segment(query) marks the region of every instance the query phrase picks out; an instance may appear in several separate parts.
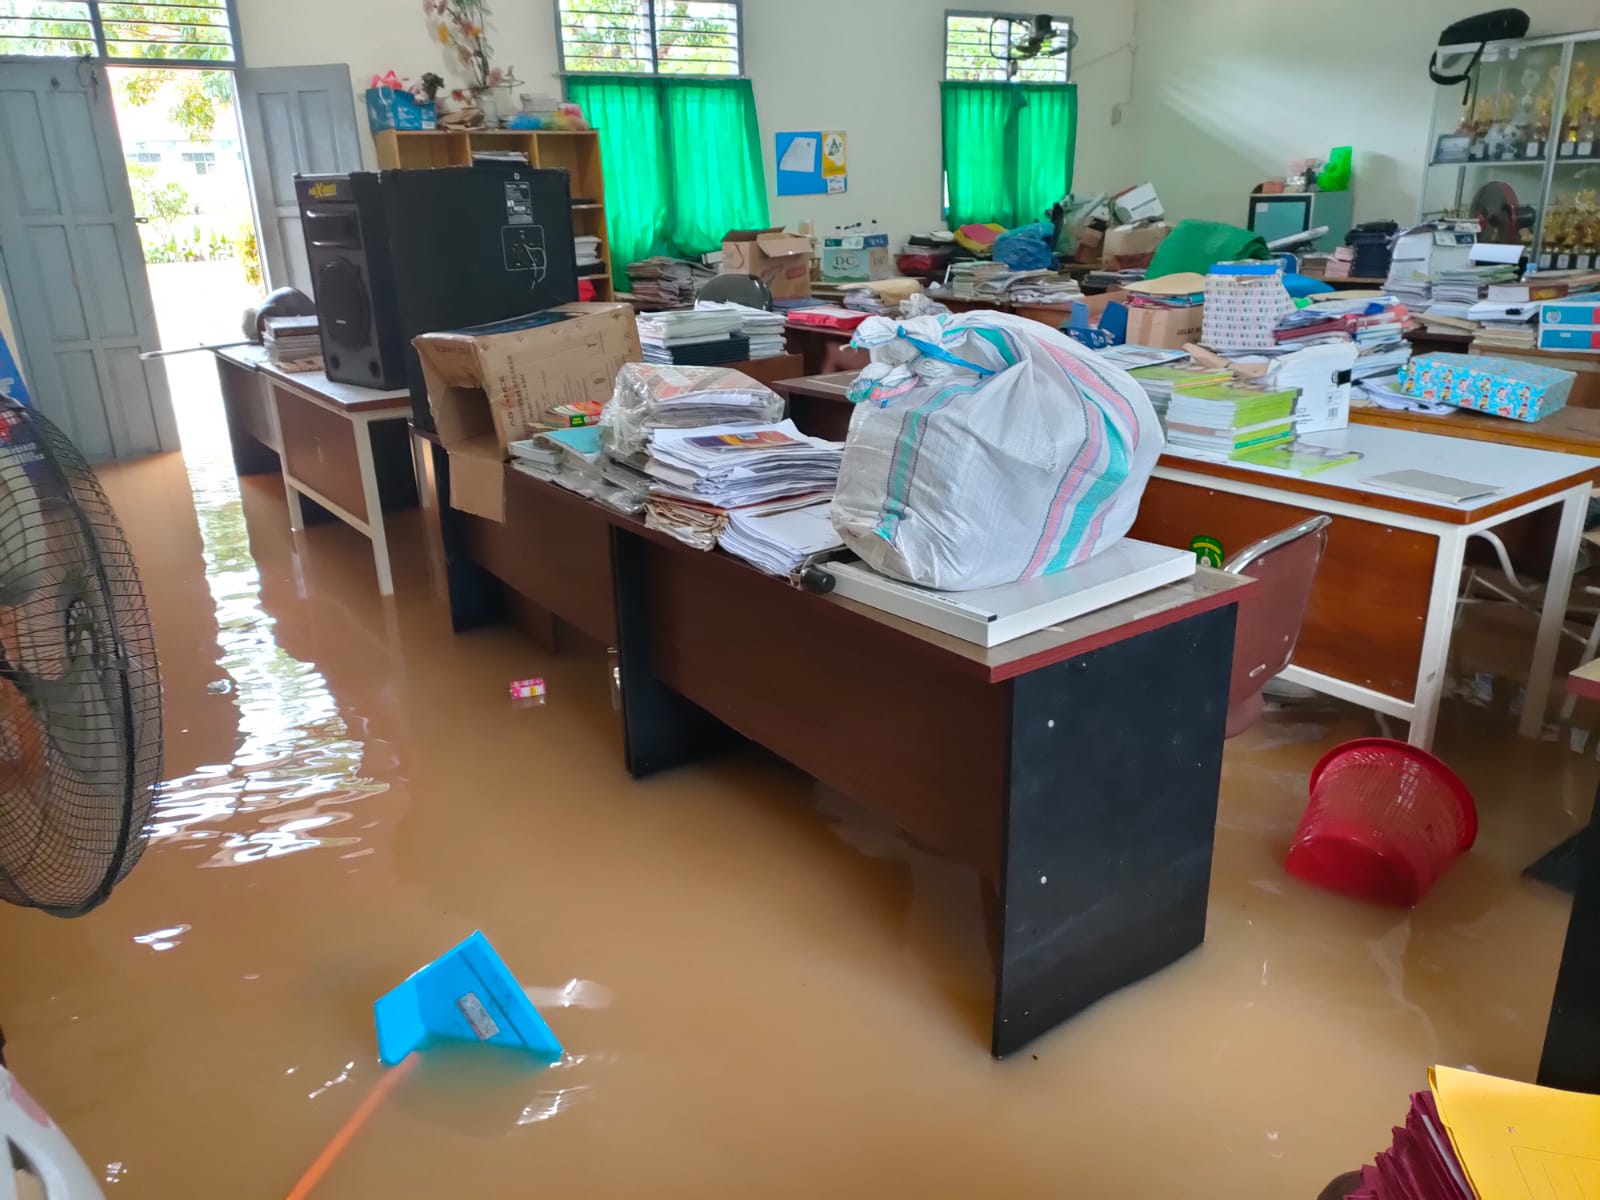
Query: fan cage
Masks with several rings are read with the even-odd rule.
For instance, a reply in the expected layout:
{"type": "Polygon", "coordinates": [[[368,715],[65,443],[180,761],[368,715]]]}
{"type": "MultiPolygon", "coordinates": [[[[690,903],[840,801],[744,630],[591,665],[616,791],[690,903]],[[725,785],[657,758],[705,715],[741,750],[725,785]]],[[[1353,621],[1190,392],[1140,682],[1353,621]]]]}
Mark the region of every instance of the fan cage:
{"type": "Polygon", "coordinates": [[[49,420],[9,399],[0,398],[0,899],[63,916],[77,916],[103,903],[140,858],[149,838],[150,818],[162,769],[161,681],[147,603],[131,549],[94,471],[69,439],[49,420]]]}

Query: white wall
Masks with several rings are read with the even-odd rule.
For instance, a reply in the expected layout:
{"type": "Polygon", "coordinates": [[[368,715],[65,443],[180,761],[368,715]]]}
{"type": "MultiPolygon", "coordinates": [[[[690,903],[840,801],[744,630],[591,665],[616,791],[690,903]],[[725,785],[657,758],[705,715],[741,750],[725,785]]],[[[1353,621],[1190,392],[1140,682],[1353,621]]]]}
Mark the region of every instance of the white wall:
{"type": "MultiPolygon", "coordinates": [[[[1424,150],[1437,89],[1426,75],[1428,57],[1445,25],[1495,6],[1478,0],[1345,0],[1320,4],[1298,0],[1138,0],[1136,31],[1139,47],[1131,125],[1140,172],[1154,180],[1170,215],[1243,222],[1249,190],[1264,179],[1281,177],[1290,158],[1324,154],[1335,145],[1353,145],[1356,220],[1391,218],[1404,223],[1415,217],[1424,150]]],[[[1600,26],[1600,7],[1591,0],[1517,0],[1533,19],[1532,34],[1567,32],[1600,26]]]]}
{"type": "MultiPolygon", "coordinates": [[[[896,238],[938,225],[941,207],[939,81],[942,74],[943,14],[956,0],[744,0],[745,67],[755,90],[769,189],[775,177],[773,133],[792,129],[843,128],[849,136],[849,191],[841,197],[770,197],[773,220],[790,224],[809,217],[821,228],[875,218],[896,238]]],[[[416,0],[238,0],[245,56],[252,67],[348,61],[359,93],[373,74],[389,70],[412,76],[441,67],[442,53],[429,41],[416,0]]],[[[1134,183],[1135,148],[1124,126],[1111,126],[1111,107],[1130,99],[1132,58],[1124,48],[1133,38],[1135,0],[1099,0],[1093,5],[1068,5],[1082,37],[1075,57],[1081,102],[1076,176],[1080,190],[1134,183]]],[[[495,4],[492,31],[497,63],[513,65],[530,90],[560,94],[553,0],[502,0],[495,4]]]]}

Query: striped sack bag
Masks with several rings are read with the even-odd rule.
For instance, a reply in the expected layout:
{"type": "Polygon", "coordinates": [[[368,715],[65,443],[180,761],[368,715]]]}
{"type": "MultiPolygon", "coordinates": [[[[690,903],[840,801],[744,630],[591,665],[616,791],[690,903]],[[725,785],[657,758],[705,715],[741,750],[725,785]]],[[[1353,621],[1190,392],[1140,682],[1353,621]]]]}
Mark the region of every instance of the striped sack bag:
{"type": "Polygon", "coordinates": [[[848,547],[875,569],[898,580],[938,589],[961,590],[994,586],[1053,573],[1082,562],[1124,536],[1135,519],[1141,496],[1163,446],[1161,426],[1149,399],[1132,377],[1065,335],[1038,322],[992,311],[904,319],[869,318],[856,331],[854,345],[869,349],[873,360],[856,379],[851,395],[855,403],[830,519],[848,547]]]}

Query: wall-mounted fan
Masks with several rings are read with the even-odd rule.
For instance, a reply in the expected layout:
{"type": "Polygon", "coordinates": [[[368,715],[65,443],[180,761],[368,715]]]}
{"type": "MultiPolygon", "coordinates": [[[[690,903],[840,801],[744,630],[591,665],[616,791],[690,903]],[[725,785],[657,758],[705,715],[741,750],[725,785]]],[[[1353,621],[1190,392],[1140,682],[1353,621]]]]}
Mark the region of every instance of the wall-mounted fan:
{"type": "Polygon", "coordinates": [[[989,52],[992,57],[1006,62],[1008,75],[1015,75],[1018,63],[1040,58],[1057,57],[1067,54],[1077,43],[1077,34],[1066,24],[1058,26],[1054,18],[1044,13],[1030,18],[998,16],[990,22],[989,52]]]}
{"type": "Polygon", "coordinates": [[[1533,227],[1536,214],[1533,206],[1519,205],[1513,189],[1503,181],[1492,181],[1483,185],[1474,196],[1469,211],[1470,218],[1478,222],[1482,231],[1480,240],[1493,244],[1516,245],[1523,243],[1522,231],[1533,227]]]}
{"type": "MultiPolygon", "coordinates": [[[[82,455],[56,427],[33,411],[0,394],[0,899],[60,916],[78,916],[102,904],[137,862],[148,840],[150,812],[162,765],[162,691],[151,625],[134,558],[102,489],[82,455]]],[[[15,1194],[14,1171],[19,1171],[52,1200],[100,1195],[89,1172],[0,1065],[0,1197],[15,1194]]]]}

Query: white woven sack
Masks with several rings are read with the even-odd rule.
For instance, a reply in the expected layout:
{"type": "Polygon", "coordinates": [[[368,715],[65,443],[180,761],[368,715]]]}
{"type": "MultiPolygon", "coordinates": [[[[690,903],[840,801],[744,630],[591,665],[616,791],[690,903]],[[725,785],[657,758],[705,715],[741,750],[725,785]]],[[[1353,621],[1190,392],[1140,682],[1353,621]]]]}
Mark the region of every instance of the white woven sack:
{"type": "Polygon", "coordinates": [[[870,318],[857,331],[855,344],[870,349],[873,361],[859,376],[851,394],[856,401],[830,518],[848,547],[881,573],[912,583],[951,591],[980,588],[1046,575],[1082,562],[1127,534],[1163,444],[1162,430],[1148,398],[1132,377],[1065,335],[1039,322],[990,311],[901,320],[870,318]]]}

